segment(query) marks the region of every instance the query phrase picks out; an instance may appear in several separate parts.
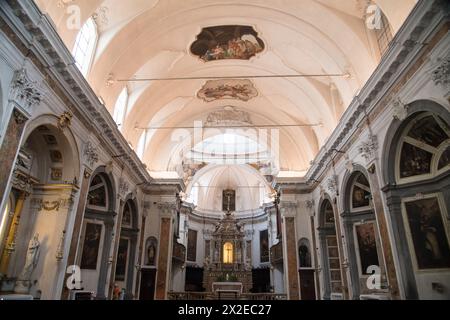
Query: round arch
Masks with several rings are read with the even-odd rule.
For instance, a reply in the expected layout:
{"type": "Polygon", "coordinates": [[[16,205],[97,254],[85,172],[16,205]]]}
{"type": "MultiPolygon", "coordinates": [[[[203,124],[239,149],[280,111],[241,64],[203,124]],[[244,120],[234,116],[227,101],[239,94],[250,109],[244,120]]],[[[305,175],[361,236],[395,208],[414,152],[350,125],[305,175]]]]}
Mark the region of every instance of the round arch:
{"type": "MultiPolygon", "coordinates": [[[[422,139],[420,131],[412,132],[412,125],[419,123],[421,119],[429,115],[434,119],[438,116],[446,128],[450,127],[450,112],[443,106],[430,100],[416,100],[406,106],[407,116],[403,121],[394,120],[389,127],[383,147],[384,155],[382,165],[383,178],[386,184],[382,189],[384,191],[389,209],[387,214],[388,222],[392,228],[392,241],[398,257],[398,272],[402,285],[403,293],[406,299],[419,299],[421,294],[426,292],[423,283],[438,279],[443,282],[450,281],[449,277],[433,268],[433,263],[423,258],[424,249],[421,245],[427,241],[417,241],[418,237],[424,236],[420,230],[426,231],[431,226],[422,225],[422,227],[413,221],[424,224],[432,216],[434,235],[429,236],[437,237],[441,252],[446,251],[450,252],[450,237],[445,225],[450,218],[449,210],[450,206],[450,170],[441,170],[431,174],[417,174],[406,183],[398,179],[397,174],[400,167],[397,160],[400,155],[398,152],[400,144],[404,144],[405,138],[410,138],[410,134],[416,134],[418,139],[422,139]]],[[[440,260],[441,270],[450,270],[450,261],[440,260]]],[[[450,137],[447,129],[446,135],[450,137]]],[[[443,143],[448,143],[448,138],[443,143]]],[[[422,157],[417,161],[423,161],[422,157]]]]}

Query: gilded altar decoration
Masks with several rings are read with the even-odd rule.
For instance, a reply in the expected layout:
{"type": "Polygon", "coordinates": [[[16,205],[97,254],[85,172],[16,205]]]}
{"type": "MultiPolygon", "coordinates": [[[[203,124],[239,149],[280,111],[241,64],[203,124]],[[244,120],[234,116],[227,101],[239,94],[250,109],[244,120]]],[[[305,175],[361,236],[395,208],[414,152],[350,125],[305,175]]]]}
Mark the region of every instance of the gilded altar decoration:
{"type": "Polygon", "coordinates": [[[71,124],[71,120],[73,116],[70,112],[66,111],[61,115],[60,116],[58,120],[58,128],[62,130],[65,128],[70,126],[71,124]]]}
{"type": "Polygon", "coordinates": [[[218,26],[203,28],[197,38],[192,44],[190,49],[193,54],[198,56],[205,62],[209,61],[227,59],[240,59],[247,60],[264,50],[264,43],[258,36],[256,31],[251,26],[233,25],[221,25],[223,26],[218,26]]]}
{"type": "Polygon", "coordinates": [[[244,101],[248,101],[259,94],[251,81],[247,79],[227,79],[225,80],[208,80],[199,91],[196,96],[206,102],[223,99],[236,99],[244,101]]]}

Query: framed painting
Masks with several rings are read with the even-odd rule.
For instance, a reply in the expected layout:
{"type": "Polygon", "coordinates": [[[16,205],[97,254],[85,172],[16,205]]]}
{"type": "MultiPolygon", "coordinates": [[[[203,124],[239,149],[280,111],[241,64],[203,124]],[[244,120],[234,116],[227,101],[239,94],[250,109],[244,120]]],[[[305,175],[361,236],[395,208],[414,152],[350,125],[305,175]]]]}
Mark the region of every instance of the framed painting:
{"type": "Polygon", "coordinates": [[[128,257],[129,243],[129,239],[125,238],[120,238],[118,251],[117,256],[115,279],[117,281],[125,281],[127,263],[128,257]]]}
{"type": "Polygon", "coordinates": [[[360,270],[360,275],[366,276],[371,274],[367,272],[369,266],[374,265],[380,267],[380,262],[378,254],[377,245],[375,226],[374,222],[370,222],[366,223],[354,224],[355,242],[357,255],[357,259],[360,270]]]}
{"type": "Polygon", "coordinates": [[[269,246],[268,231],[267,229],[265,230],[261,230],[260,233],[260,259],[261,263],[268,262],[269,262],[269,246]]]}
{"type": "Polygon", "coordinates": [[[411,253],[416,257],[414,258],[418,270],[435,269],[445,269],[450,268],[450,250],[448,237],[442,214],[442,210],[437,195],[432,195],[419,199],[405,200],[403,204],[404,216],[408,233],[408,237],[411,253]]]}
{"type": "Polygon", "coordinates": [[[190,261],[196,261],[196,257],[197,239],[197,231],[192,229],[188,229],[188,234],[187,253],[187,260],[190,261]]]}
{"type": "Polygon", "coordinates": [[[82,269],[88,269],[93,270],[97,269],[97,263],[98,259],[100,242],[102,233],[102,225],[95,223],[90,223],[86,223],[84,242],[83,246],[81,262],[80,267],[82,269]]]}

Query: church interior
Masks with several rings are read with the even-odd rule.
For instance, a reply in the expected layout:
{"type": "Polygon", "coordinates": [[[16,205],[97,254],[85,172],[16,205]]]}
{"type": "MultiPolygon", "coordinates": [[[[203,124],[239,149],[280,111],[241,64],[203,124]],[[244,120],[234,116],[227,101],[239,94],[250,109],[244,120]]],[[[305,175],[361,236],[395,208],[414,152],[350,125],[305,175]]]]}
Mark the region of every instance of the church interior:
{"type": "Polygon", "coordinates": [[[0,0],[0,300],[385,300],[450,300],[450,3],[444,0],[98,0],[0,0]]]}

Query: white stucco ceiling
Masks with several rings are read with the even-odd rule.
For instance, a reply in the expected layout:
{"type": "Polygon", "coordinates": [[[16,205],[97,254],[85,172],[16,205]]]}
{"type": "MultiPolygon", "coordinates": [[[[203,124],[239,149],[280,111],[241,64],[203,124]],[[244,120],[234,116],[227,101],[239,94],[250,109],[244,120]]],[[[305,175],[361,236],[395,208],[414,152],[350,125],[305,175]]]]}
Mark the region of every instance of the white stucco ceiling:
{"type": "MultiPolygon", "coordinates": [[[[369,4],[367,0],[299,0],[295,1],[275,0],[126,0],[35,0],[42,11],[48,14],[70,51],[73,47],[78,30],[68,28],[69,8],[74,5],[81,10],[81,24],[94,14],[100,32],[95,54],[87,79],[98,96],[104,100],[107,108],[112,112],[119,94],[126,85],[129,91],[128,113],[122,127],[123,135],[136,150],[145,130],[136,128],[160,126],[189,127],[197,120],[206,121],[208,114],[229,105],[249,114],[252,123],[273,125],[300,124],[306,126],[280,127],[280,164],[278,170],[303,173],[337,124],[342,113],[376,67],[380,58],[374,31],[366,27],[366,9],[369,4]],[[264,44],[264,50],[248,60],[228,59],[206,62],[190,52],[190,47],[203,28],[223,25],[244,25],[253,27],[264,44]],[[117,80],[138,78],[263,76],[275,76],[285,74],[341,74],[337,76],[285,78],[264,78],[250,79],[258,95],[246,101],[231,98],[206,101],[196,96],[207,80],[179,80],[134,82],[117,80]]],[[[179,152],[179,141],[173,141],[171,130],[148,130],[142,160],[152,172],[176,171],[171,162],[175,153],[179,152]]],[[[416,0],[375,0],[376,4],[383,10],[395,34],[415,4],[416,0]]]]}

